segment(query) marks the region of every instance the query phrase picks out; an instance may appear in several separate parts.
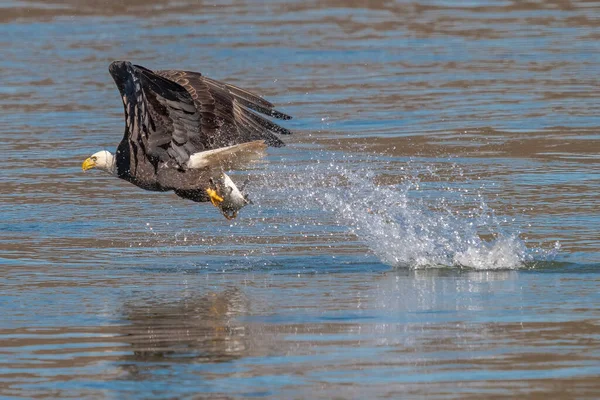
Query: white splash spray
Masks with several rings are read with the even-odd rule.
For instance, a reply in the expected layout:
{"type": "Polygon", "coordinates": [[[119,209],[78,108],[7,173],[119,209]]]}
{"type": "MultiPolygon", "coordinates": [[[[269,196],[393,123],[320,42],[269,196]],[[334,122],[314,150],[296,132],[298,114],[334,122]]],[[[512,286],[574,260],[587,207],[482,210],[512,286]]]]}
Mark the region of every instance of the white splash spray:
{"type": "Polygon", "coordinates": [[[332,215],[337,225],[345,226],[368,246],[375,255],[385,263],[394,266],[415,268],[457,266],[479,269],[516,269],[534,261],[533,253],[542,254],[539,249],[533,251],[528,249],[517,233],[508,234],[503,231],[500,222],[482,200],[476,209],[460,213],[450,205],[446,198],[438,198],[433,208],[417,194],[421,192],[419,179],[408,179],[400,185],[377,185],[373,171],[362,169],[352,170],[341,163],[333,162],[326,164],[317,162],[301,167],[295,164],[276,174],[271,174],[258,184],[269,189],[258,191],[269,197],[276,191],[285,207],[292,210],[309,210],[320,209],[332,215]],[[482,233],[491,239],[484,240],[480,237],[482,233]]]}

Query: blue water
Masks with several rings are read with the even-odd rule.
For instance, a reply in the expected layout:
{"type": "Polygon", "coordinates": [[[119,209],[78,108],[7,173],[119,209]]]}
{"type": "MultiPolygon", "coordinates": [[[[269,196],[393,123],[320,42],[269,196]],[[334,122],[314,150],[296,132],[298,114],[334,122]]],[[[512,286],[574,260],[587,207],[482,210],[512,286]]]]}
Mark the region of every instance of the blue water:
{"type": "Polygon", "coordinates": [[[600,188],[597,88],[600,62],[595,2],[515,4],[492,0],[476,2],[411,2],[351,4],[335,2],[236,2],[216,5],[162,1],[103,2],[5,3],[0,18],[2,138],[0,248],[0,396],[10,398],[368,398],[597,397],[600,354],[599,300],[600,188]],[[179,68],[197,71],[260,93],[295,118],[285,124],[294,131],[285,148],[270,150],[266,160],[230,176],[238,182],[250,177],[248,192],[254,204],[243,209],[235,221],[225,221],[213,207],[184,201],[171,194],[146,192],[102,173],[81,173],[81,161],[99,149],[114,150],[123,133],[122,105],[106,67],[113,59],[127,59],[154,69],[179,68]]]}

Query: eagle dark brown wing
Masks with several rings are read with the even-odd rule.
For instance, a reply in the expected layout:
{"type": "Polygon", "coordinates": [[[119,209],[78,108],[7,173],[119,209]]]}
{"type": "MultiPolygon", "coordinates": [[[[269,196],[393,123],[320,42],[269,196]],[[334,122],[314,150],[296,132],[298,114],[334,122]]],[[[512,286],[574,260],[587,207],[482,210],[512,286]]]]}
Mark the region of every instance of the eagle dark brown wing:
{"type": "Polygon", "coordinates": [[[207,146],[212,149],[257,140],[264,140],[269,146],[280,147],[285,145],[275,134],[290,134],[291,132],[256,113],[255,111],[274,118],[288,120],[292,117],[274,109],[273,104],[250,92],[232,85],[205,77],[199,73],[188,71],[169,70],[167,71],[156,71],[159,75],[180,84],[189,92],[202,116],[202,129],[206,134],[208,141],[207,146]]]}
{"type": "Polygon", "coordinates": [[[204,77],[198,73],[182,71],[153,71],[126,61],[116,61],[110,64],[109,70],[122,96],[125,112],[126,126],[124,138],[118,149],[124,153],[129,148],[128,154],[122,155],[129,161],[131,174],[135,174],[137,161],[142,153],[155,167],[160,163],[175,163],[180,168],[185,169],[187,162],[192,154],[203,151],[256,140],[265,140],[270,146],[283,146],[284,144],[275,134],[290,134],[287,129],[280,127],[252,110],[280,119],[292,118],[274,109],[271,103],[245,90],[204,77]]]}

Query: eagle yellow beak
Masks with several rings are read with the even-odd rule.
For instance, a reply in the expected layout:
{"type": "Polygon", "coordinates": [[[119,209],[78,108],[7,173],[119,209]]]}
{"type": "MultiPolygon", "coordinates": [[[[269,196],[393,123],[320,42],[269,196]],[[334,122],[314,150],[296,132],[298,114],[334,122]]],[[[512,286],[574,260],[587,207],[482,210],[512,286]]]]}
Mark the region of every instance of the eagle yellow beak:
{"type": "Polygon", "coordinates": [[[82,167],[83,171],[86,171],[95,167],[96,165],[96,163],[91,159],[93,158],[88,158],[83,162],[82,167]]]}

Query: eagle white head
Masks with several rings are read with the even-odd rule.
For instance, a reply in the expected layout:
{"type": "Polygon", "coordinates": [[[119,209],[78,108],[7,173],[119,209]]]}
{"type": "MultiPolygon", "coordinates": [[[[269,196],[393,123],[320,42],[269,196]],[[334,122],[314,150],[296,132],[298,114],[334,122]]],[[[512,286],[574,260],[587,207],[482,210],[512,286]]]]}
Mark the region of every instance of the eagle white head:
{"type": "Polygon", "coordinates": [[[95,153],[84,161],[82,165],[82,170],[86,171],[90,169],[96,168],[106,172],[112,175],[116,175],[117,174],[115,158],[113,154],[105,150],[103,150],[95,153]]]}

